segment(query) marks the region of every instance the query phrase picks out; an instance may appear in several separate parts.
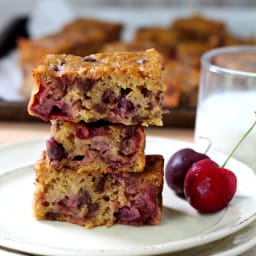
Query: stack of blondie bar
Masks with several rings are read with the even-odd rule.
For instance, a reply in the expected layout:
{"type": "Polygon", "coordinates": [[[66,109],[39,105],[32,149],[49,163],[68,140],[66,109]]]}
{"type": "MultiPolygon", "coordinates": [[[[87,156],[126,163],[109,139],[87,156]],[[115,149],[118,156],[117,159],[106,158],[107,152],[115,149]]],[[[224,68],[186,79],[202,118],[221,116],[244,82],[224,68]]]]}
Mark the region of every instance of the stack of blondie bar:
{"type": "Polygon", "coordinates": [[[35,166],[36,178],[36,188],[33,205],[34,214],[37,219],[59,220],[77,224],[88,227],[103,225],[111,226],[115,223],[134,225],[152,225],[160,223],[162,207],[163,169],[163,157],[159,155],[145,155],[145,144],[146,140],[144,127],[151,125],[162,125],[162,114],[161,103],[164,87],[161,80],[162,59],[159,53],[152,48],[141,52],[108,52],[95,54],[85,57],[81,57],[70,55],[46,55],[41,61],[40,65],[33,70],[33,75],[35,83],[28,108],[30,114],[51,122],[51,136],[46,142],[46,149],[35,166]]]}

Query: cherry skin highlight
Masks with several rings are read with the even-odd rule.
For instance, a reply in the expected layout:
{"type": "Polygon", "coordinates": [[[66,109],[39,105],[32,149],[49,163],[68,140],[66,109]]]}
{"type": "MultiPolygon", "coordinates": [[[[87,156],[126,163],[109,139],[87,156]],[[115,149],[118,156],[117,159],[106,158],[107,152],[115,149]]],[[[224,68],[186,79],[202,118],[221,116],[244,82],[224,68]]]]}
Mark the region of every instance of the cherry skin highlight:
{"type": "Polygon", "coordinates": [[[209,159],[204,159],[193,164],[187,173],[185,178],[184,185],[184,191],[186,200],[197,210],[202,213],[212,213],[220,210],[226,207],[229,203],[235,194],[237,187],[237,178],[233,172],[220,166],[213,161],[209,159]]]}
{"type": "Polygon", "coordinates": [[[200,160],[208,158],[208,156],[204,154],[200,153],[197,152],[190,148],[185,148],[180,150],[173,154],[167,163],[165,171],[165,178],[168,185],[178,196],[183,197],[184,197],[184,180],[187,173],[190,167],[196,162],[200,160]]]}

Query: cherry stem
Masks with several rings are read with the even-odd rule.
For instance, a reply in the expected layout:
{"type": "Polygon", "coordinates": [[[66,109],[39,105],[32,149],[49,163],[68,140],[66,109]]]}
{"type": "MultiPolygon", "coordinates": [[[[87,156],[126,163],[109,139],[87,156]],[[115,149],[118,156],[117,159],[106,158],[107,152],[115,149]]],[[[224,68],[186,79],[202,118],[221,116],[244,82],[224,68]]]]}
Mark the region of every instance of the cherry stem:
{"type": "Polygon", "coordinates": [[[204,154],[207,154],[212,144],[212,142],[209,138],[202,136],[200,136],[199,139],[202,139],[207,140],[208,144],[207,148],[205,149],[204,154]]]}
{"type": "Polygon", "coordinates": [[[229,154],[227,158],[221,167],[224,168],[228,161],[236,150],[240,145],[243,141],[248,135],[256,125],[256,120],[255,120],[251,127],[250,127],[240,139],[238,142],[233,148],[229,154]]]}

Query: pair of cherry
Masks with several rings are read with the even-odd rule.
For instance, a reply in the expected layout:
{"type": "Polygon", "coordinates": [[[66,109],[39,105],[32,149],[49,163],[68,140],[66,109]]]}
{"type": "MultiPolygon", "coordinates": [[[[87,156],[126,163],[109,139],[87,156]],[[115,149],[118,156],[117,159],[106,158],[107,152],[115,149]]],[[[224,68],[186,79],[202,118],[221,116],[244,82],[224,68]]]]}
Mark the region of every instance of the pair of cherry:
{"type": "Polygon", "coordinates": [[[199,153],[190,148],[186,148],[176,152],[169,160],[166,167],[165,174],[166,181],[169,187],[174,190],[177,195],[184,198],[197,210],[202,213],[208,213],[215,212],[222,209],[227,206],[227,205],[233,197],[236,191],[237,181],[235,174],[230,170],[220,167],[205,154],[199,153]]]}
{"type": "Polygon", "coordinates": [[[237,179],[234,173],[224,167],[234,152],[251,131],[256,125],[256,119],[253,124],[246,132],[231,151],[224,163],[220,166],[212,160],[205,154],[197,152],[190,148],[181,149],[174,154],[169,160],[166,167],[165,174],[166,181],[169,187],[174,190],[177,195],[184,198],[197,210],[202,213],[210,213],[218,211],[226,207],[235,194],[237,187],[237,179]]]}

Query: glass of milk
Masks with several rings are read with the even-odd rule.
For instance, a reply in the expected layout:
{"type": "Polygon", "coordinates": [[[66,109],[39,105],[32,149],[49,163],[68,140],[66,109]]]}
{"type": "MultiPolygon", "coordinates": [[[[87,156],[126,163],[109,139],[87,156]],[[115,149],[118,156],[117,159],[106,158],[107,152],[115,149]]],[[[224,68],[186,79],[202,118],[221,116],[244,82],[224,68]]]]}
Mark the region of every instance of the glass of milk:
{"type": "MultiPolygon", "coordinates": [[[[201,59],[201,75],[198,104],[196,113],[195,140],[196,144],[199,145],[206,142],[201,137],[207,138],[212,142],[211,149],[219,151],[228,154],[241,137],[249,128],[253,123],[256,118],[256,47],[246,46],[239,46],[235,47],[225,47],[212,50],[204,54],[201,59]]],[[[233,156],[246,164],[256,171],[256,127],[238,148],[233,156]]]]}

